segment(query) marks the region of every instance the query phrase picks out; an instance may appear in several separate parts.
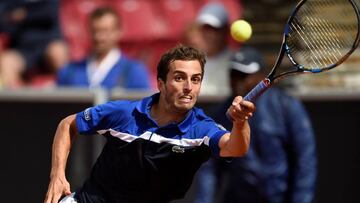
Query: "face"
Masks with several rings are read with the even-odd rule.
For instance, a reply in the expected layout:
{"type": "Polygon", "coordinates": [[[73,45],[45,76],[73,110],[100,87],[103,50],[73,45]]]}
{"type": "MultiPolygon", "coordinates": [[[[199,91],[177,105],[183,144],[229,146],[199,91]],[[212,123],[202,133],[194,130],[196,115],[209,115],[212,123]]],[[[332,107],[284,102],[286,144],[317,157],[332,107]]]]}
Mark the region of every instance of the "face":
{"type": "Polygon", "coordinates": [[[161,93],[161,98],[160,98],[167,109],[168,110],[179,113],[185,113],[191,109],[195,104],[200,91],[202,76],[202,72],[200,63],[196,60],[188,61],[176,60],[169,64],[169,71],[167,75],[167,81],[165,82],[159,79],[158,82],[158,87],[161,93]]]}
{"type": "Polygon", "coordinates": [[[201,50],[205,50],[205,41],[203,37],[202,33],[199,26],[194,25],[186,31],[184,38],[184,43],[188,45],[198,49],[201,50]]]}
{"type": "Polygon", "coordinates": [[[116,17],[111,14],[107,14],[103,16],[94,20],[91,24],[91,28],[93,47],[95,54],[101,54],[99,55],[105,54],[113,48],[116,47],[119,41],[121,32],[120,33],[120,29],[118,26],[116,17]]]}
{"type": "Polygon", "coordinates": [[[202,26],[201,27],[201,31],[204,41],[205,41],[204,46],[206,54],[210,56],[213,56],[219,53],[224,49],[227,44],[227,34],[226,29],[220,29],[214,28],[208,25],[204,25],[202,26]]]}
{"type": "Polygon", "coordinates": [[[65,43],[60,41],[56,41],[49,44],[46,50],[46,61],[51,72],[56,72],[63,68],[68,61],[69,59],[68,49],[65,43]]]}

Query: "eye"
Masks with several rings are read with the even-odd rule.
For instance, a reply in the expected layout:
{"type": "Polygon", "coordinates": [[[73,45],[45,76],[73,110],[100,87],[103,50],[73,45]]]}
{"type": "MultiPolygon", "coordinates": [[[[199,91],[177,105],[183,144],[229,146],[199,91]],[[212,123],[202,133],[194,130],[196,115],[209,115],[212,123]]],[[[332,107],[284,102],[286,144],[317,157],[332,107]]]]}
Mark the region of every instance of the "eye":
{"type": "Polygon", "coordinates": [[[201,81],[201,77],[199,76],[194,77],[192,78],[192,82],[195,84],[199,84],[201,81]]]}
{"type": "Polygon", "coordinates": [[[176,75],[174,78],[175,81],[179,82],[183,80],[183,77],[180,75],[176,75]]]}

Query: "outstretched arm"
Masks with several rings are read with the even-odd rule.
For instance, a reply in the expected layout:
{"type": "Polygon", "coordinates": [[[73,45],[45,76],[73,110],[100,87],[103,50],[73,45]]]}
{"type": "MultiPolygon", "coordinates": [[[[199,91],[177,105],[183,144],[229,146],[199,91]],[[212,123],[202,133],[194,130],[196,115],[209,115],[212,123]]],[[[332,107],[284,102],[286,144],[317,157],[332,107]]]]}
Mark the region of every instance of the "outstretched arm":
{"type": "Polygon", "coordinates": [[[55,135],[52,148],[52,161],[50,177],[50,181],[48,189],[44,203],[57,203],[62,195],[67,195],[71,194],[69,182],[66,180],[65,173],[66,165],[71,146],[72,142],[77,135],[77,131],[76,127],[75,120],[76,115],[70,115],[61,121],[58,126],[55,135]]]}
{"type": "Polygon", "coordinates": [[[225,157],[234,157],[243,156],[247,151],[249,147],[250,141],[250,128],[247,120],[250,118],[255,110],[254,104],[248,101],[243,100],[243,98],[239,96],[236,96],[228,110],[228,114],[231,118],[233,123],[233,127],[230,133],[224,134],[221,138],[219,142],[220,152],[220,156],[225,157]]]}

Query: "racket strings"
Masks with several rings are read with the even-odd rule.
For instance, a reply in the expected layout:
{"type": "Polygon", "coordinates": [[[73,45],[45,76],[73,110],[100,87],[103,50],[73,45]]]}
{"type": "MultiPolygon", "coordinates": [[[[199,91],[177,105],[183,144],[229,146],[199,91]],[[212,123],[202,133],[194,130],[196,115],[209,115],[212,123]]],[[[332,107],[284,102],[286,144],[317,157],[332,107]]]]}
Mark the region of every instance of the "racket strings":
{"type": "Polygon", "coordinates": [[[301,29],[303,30],[295,30],[299,33],[301,32],[303,41],[306,45],[307,49],[303,49],[305,50],[301,52],[303,54],[310,59],[314,63],[320,64],[324,66],[325,65],[324,60],[328,61],[332,59],[328,57],[327,53],[323,55],[325,57],[323,58],[316,57],[316,49],[317,50],[321,52],[327,52],[328,50],[323,48],[329,46],[329,44],[331,36],[329,36],[330,31],[329,33],[325,30],[319,30],[322,29],[317,26],[319,23],[315,21],[318,19],[311,19],[307,18],[308,22],[312,24],[311,26],[316,29],[312,31],[316,34],[310,37],[306,32],[307,30],[301,29]],[[319,37],[318,33],[324,33],[324,35],[319,37]],[[311,57],[311,56],[315,56],[315,57],[311,57]]]}
{"type": "Polygon", "coordinates": [[[312,44],[313,42],[313,50],[317,50],[322,54],[323,58],[316,57],[317,56],[318,56],[315,51],[312,51],[312,56],[315,56],[318,60],[319,64],[323,67],[324,67],[328,64],[326,62],[334,63],[339,60],[340,57],[341,59],[341,54],[338,50],[342,47],[340,47],[341,42],[340,42],[338,37],[334,37],[333,34],[337,34],[338,33],[336,29],[332,25],[325,21],[320,21],[319,19],[315,18],[316,19],[311,19],[307,17],[308,22],[313,22],[313,24],[311,25],[314,29],[315,36],[317,41],[311,41],[312,44]],[[320,25],[323,24],[326,26],[317,26],[320,25]],[[322,35],[318,34],[322,32],[322,35]]]}
{"type": "MultiPolygon", "coordinates": [[[[341,48],[340,44],[343,44],[339,40],[339,36],[332,36],[338,34],[338,28],[332,24],[328,22],[328,19],[319,18],[318,15],[313,15],[313,9],[305,10],[304,8],[305,18],[305,22],[308,22],[309,26],[304,27],[308,29],[303,29],[301,33],[303,41],[306,45],[307,49],[309,53],[305,55],[315,64],[320,67],[326,67],[328,63],[334,63],[340,59],[342,55],[337,49],[341,48]],[[309,57],[313,55],[315,57],[309,57]],[[308,28],[313,28],[311,30],[308,28]]],[[[299,29],[296,29],[296,32],[300,34],[299,29]]],[[[329,8],[329,4],[327,4],[325,8],[329,8]]],[[[319,12],[330,12],[325,10],[319,12]]],[[[294,26],[295,28],[300,26],[294,26]]],[[[313,8],[318,8],[316,7],[310,7],[313,8]]],[[[323,6],[319,8],[324,8],[323,6]]]]}
{"type": "Polygon", "coordinates": [[[289,53],[293,59],[297,64],[301,64],[305,70],[315,71],[320,69],[329,68],[334,64],[339,63],[346,58],[347,54],[352,51],[352,49],[357,40],[358,32],[358,21],[357,12],[349,0],[307,0],[298,10],[290,22],[290,29],[286,41],[289,53]]]}

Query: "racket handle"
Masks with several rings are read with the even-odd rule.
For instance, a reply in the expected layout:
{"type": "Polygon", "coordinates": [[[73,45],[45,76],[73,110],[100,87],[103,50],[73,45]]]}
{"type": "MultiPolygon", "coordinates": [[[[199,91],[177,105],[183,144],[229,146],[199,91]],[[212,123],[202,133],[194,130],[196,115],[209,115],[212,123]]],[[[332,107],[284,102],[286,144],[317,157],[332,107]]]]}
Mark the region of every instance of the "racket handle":
{"type": "Polygon", "coordinates": [[[270,86],[271,84],[270,80],[267,78],[260,82],[243,98],[248,101],[254,102],[256,98],[263,94],[270,86]]]}
{"type": "MultiPolygon", "coordinates": [[[[266,78],[260,82],[244,97],[244,101],[245,100],[253,102],[255,101],[255,99],[268,89],[270,87],[271,83],[270,79],[266,78]]],[[[233,121],[233,120],[229,114],[228,110],[226,113],[227,118],[231,121],[233,121]]]]}

